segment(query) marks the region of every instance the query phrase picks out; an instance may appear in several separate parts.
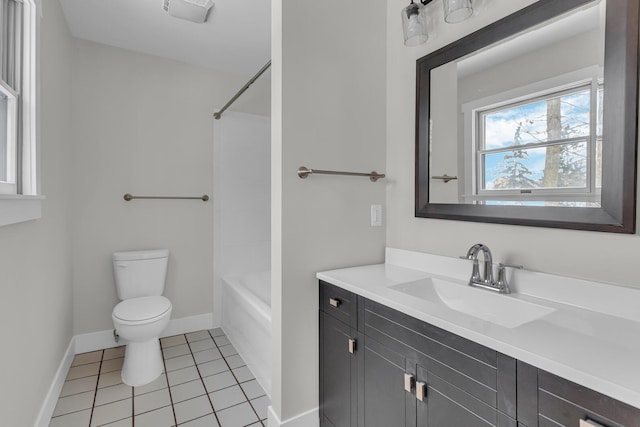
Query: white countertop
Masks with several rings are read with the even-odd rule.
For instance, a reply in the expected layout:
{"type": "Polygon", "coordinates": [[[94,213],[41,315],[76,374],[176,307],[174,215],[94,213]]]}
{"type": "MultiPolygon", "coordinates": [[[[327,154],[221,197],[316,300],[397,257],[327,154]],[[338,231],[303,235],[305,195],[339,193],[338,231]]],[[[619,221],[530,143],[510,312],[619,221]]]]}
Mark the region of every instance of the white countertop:
{"type": "Polygon", "coordinates": [[[640,409],[640,289],[593,282],[527,271],[514,271],[510,278],[513,293],[509,295],[496,294],[496,298],[513,298],[553,308],[553,312],[533,321],[509,328],[454,310],[443,304],[415,297],[390,288],[391,286],[432,277],[445,277],[451,281],[467,281],[471,273],[471,263],[466,260],[387,248],[385,264],[381,264],[319,272],[318,278],[483,345],[636,407],[640,409]]]}

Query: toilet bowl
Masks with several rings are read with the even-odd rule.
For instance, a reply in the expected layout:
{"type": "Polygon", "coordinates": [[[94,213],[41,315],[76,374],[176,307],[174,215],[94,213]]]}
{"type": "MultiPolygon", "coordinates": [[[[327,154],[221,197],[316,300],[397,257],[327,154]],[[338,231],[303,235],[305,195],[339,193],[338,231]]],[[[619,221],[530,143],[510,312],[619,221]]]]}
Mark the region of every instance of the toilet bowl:
{"type": "Polygon", "coordinates": [[[165,249],[117,252],[112,255],[115,281],[118,298],[122,301],[113,308],[112,317],[116,336],[122,338],[126,345],[122,375],[122,380],[125,384],[136,387],[150,383],[163,373],[164,367],[159,341],[159,337],[169,323],[172,309],[171,301],[163,296],[169,252],[165,249]]]}
{"type": "Polygon", "coordinates": [[[121,302],[114,308],[112,315],[114,326],[120,338],[126,340],[125,357],[121,375],[124,383],[131,386],[141,386],[149,383],[158,377],[163,372],[164,368],[159,342],[159,336],[169,323],[172,307],[170,301],[162,296],[153,296],[129,299],[121,302]]]}

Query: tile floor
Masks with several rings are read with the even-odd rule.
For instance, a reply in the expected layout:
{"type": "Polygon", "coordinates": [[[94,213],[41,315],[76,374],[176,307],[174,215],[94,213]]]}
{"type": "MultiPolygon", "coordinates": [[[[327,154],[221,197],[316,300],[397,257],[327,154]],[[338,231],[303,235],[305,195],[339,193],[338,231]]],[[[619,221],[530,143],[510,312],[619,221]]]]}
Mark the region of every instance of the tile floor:
{"type": "Polygon", "coordinates": [[[120,372],[123,361],[124,346],[76,355],[69,372],[50,423],[50,427],[92,427],[96,426],[121,427],[168,427],[175,426],[198,427],[225,427],[266,426],[267,408],[270,400],[220,328],[162,338],[161,343],[166,371],[157,380],[143,387],[131,387],[122,383],[120,372]]]}

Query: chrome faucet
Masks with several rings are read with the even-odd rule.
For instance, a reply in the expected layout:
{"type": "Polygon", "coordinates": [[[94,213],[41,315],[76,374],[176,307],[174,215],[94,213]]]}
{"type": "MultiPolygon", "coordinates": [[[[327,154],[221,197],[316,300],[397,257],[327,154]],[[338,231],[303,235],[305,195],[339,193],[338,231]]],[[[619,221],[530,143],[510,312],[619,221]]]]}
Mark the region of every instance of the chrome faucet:
{"type": "Polygon", "coordinates": [[[490,249],[486,245],[480,244],[475,244],[468,250],[467,255],[461,258],[472,260],[473,264],[472,275],[469,281],[469,286],[479,287],[495,291],[501,293],[508,294],[512,292],[507,281],[506,267],[522,269],[523,267],[519,265],[512,265],[501,263],[498,264],[498,279],[494,281],[493,270],[493,262],[490,249]],[[483,254],[483,275],[480,274],[480,268],[478,256],[481,251],[483,254]]]}

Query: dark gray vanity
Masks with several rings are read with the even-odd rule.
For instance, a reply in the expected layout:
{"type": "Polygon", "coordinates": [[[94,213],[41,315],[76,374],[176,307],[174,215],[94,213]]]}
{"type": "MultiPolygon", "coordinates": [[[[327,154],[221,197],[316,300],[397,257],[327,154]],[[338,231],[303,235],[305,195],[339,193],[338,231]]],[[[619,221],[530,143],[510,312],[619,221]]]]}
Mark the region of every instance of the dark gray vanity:
{"type": "Polygon", "coordinates": [[[362,427],[426,426],[433,427],[513,427],[556,426],[579,427],[593,426],[622,427],[640,427],[640,410],[425,322],[321,280],[320,285],[320,426],[329,427],[357,426],[362,427]]]}

